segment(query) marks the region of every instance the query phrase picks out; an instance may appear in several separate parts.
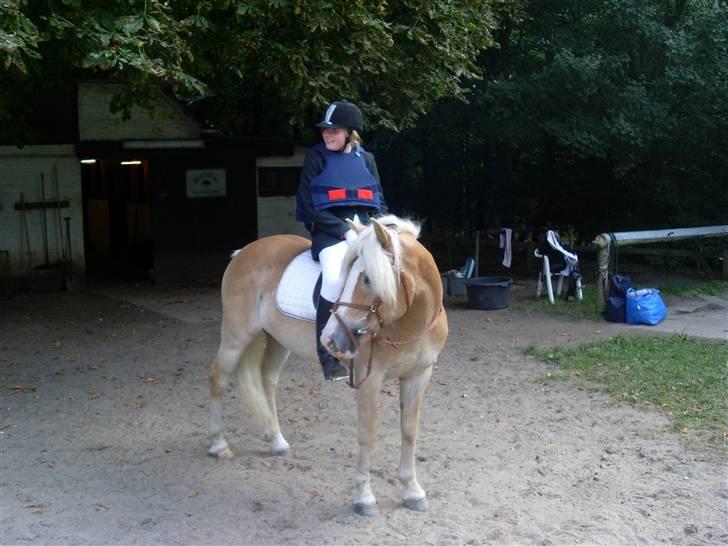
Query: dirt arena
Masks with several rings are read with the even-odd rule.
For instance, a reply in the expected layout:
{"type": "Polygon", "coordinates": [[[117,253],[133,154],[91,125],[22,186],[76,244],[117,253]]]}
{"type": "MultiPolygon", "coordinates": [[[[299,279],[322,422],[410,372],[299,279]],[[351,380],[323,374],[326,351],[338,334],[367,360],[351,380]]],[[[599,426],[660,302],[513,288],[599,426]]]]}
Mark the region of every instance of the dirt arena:
{"type": "MultiPolygon", "coordinates": [[[[342,384],[324,383],[317,365],[292,358],[281,376],[279,394],[280,425],[294,452],[291,458],[271,458],[265,441],[230,389],[225,401],[226,430],[236,456],[225,463],[207,456],[207,370],[217,346],[220,317],[216,286],[152,287],[108,286],[86,292],[27,294],[0,301],[0,457],[0,542],[4,545],[261,544],[728,544],[728,496],[725,449],[690,446],[682,434],[670,431],[668,418],[657,412],[614,403],[604,395],[566,382],[543,381],[550,367],[521,353],[526,346],[546,347],[613,335],[630,327],[599,322],[573,321],[518,310],[474,311],[455,298],[446,303],[451,333],[426,395],[418,444],[418,477],[429,496],[430,512],[418,514],[401,507],[398,479],[399,439],[397,384],[385,384],[381,398],[379,439],[373,462],[373,485],[381,514],[376,518],[357,517],[352,508],[356,448],[354,392],[342,384]]],[[[531,287],[515,286],[514,298],[532,295],[531,287]]]]}

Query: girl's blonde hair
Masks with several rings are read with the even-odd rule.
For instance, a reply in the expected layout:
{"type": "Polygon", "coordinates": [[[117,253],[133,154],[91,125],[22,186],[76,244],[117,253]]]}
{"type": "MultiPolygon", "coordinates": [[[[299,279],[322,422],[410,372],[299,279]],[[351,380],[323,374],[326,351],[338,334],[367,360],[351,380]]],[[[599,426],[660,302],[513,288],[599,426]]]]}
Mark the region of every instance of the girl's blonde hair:
{"type": "Polygon", "coordinates": [[[351,129],[349,135],[349,142],[347,146],[348,149],[354,149],[357,147],[361,146],[363,142],[362,138],[359,134],[355,129],[351,129]]]}

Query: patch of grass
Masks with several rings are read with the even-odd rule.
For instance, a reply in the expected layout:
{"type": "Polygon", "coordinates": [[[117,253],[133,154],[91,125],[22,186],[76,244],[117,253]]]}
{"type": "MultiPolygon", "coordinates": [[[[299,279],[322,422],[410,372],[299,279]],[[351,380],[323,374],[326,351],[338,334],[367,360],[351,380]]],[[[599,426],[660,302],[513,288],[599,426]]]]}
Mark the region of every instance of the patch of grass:
{"type": "Polygon", "coordinates": [[[598,312],[596,304],[596,286],[592,285],[583,287],[583,301],[574,300],[569,302],[563,296],[567,288],[563,288],[562,297],[555,297],[556,304],[550,304],[547,295],[525,299],[512,303],[511,307],[516,310],[529,312],[540,311],[553,315],[581,320],[603,320],[603,315],[598,312]]]}
{"type": "Polygon", "coordinates": [[[543,351],[529,348],[529,352],[548,362],[560,366],[563,371],[572,372],[583,380],[604,385],[605,390],[617,400],[661,408],[671,416],[674,427],[682,432],[707,430],[715,440],[726,435],[726,419],[728,411],[728,343],[705,341],[684,336],[658,337],[640,335],[636,336],[617,336],[613,338],[570,347],[559,347],[543,351]]]}
{"type": "Polygon", "coordinates": [[[728,281],[715,280],[713,281],[708,281],[697,284],[681,283],[669,283],[659,287],[660,291],[664,296],[683,297],[689,297],[696,296],[701,294],[719,297],[728,291],[728,281]]]}

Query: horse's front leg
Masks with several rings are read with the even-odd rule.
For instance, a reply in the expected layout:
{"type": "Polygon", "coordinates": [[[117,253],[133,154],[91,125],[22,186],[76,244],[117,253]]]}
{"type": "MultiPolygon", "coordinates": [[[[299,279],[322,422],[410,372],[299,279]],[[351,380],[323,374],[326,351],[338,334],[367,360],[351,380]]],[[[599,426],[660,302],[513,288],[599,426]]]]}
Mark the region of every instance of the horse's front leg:
{"type": "Polygon", "coordinates": [[[365,516],[376,516],[378,512],[376,500],[371,488],[370,468],[371,464],[371,456],[376,438],[378,421],[378,402],[379,394],[384,377],[374,371],[357,392],[358,420],[358,433],[359,451],[355,476],[356,490],[356,496],[354,506],[356,513],[365,516]]]}
{"type": "Polygon", "coordinates": [[[421,403],[432,372],[432,365],[421,372],[409,377],[400,379],[401,434],[402,438],[400,469],[400,480],[404,486],[402,498],[404,506],[412,510],[424,512],[428,510],[428,505],[425,492],[419,484],[416,477],[415,460],[416,437],[418,432],[421,403]]]}

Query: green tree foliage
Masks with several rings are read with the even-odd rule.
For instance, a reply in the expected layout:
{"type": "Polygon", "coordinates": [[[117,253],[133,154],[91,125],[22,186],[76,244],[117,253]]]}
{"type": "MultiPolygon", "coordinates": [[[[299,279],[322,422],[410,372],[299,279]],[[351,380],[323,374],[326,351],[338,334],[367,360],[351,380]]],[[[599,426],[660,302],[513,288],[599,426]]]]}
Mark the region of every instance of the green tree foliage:
{"type": "MultiPolygon", "coordinates": [[[[478,77],[479,68],[475,63],[478,51],[493,44],[490,31],[496,24],[487,0],[405,0],[396,2],[355,0],[174,0],[60,0],[30,3],[25,0],[0,0],[0,53],[5,72],[0,74],[0,84],[21,87],[53,77],[100,77],[129,83],[127,94],[118,98],[115,108],[126,109],[133,103],[148,103],[162,84],[197,104],[200,113],[221,130],[234,133],[256,133],[303,125],[328,102],[343,97],[362,103],[372,125],[395,128],[409,126],[439,98],[463,95],[462,81],[478,77]]],[[[0,113],[13,110],[23,96],[5,92],[0,99],[0,113]]]]}
{"type": "Polygon", "coordinates": [[[457,229],[505,225],[571,224],[587,236],[603,231],[728,223],[726,142],[728,114],[728,10],[725,3],[705,0],[579,0],[533,0],[507,6],[495,35],[499,46],[480,57],[487,78],[475,83],[470,105],[442,103],[404,139],[395,143],[408,149],[395,154],[409,156],[409,147],[416,148],[424,159],[408,172],[395,173],[406,187],[432,184],[437,177],[449,180],[443,200],[419,210],[436,222],[457,229]]]}

